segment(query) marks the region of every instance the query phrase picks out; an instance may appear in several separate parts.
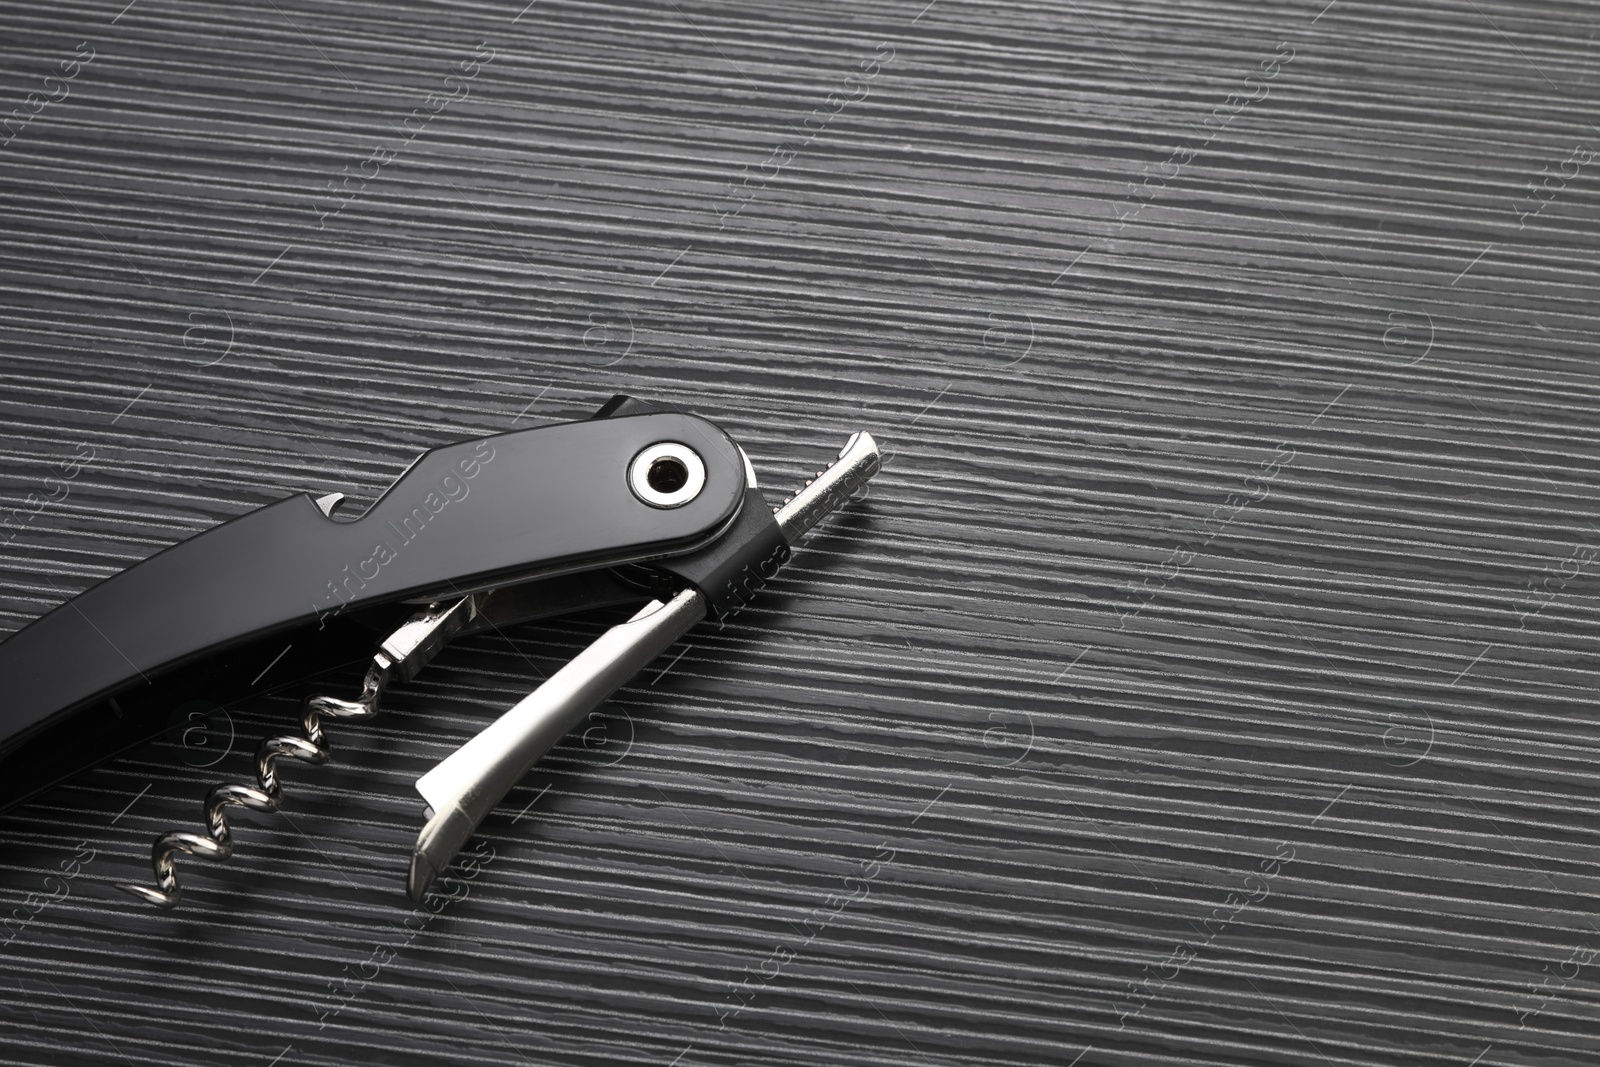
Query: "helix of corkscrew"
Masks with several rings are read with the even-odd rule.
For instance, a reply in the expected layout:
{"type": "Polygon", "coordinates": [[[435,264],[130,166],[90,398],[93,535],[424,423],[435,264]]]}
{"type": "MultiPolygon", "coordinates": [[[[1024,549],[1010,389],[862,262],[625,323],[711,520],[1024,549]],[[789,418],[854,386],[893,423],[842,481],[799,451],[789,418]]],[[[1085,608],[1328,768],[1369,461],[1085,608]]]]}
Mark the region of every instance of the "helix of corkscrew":
{"type": "Polygon", "coordinates": [[[255,755],[258,785],[220,784],[210,790],[203,804],[206,834],[176,830],[158,836],[151,851],[156,887],[122,882],[117,886],[142,900],[162,908],[175,908],[183,898],[175,863],[179,853],[219,862],[230,858],[234,845],[227,809],[236,806],[258,811],[276,811],[284,796],[276,762],[283,757],[314,764],[326,763],[331,752],[323,726],[324,719],[356,721],[374,717],[391,679],[408,680],[477,612],[474,597],[467,597],[449,605],[434,604],[415,615],[381,645],[368,666],[360,696],[353,701],[325,695],[308,696],[303,703],[301,721],[303,736],[283,735],[264,738],[255,755]]]}

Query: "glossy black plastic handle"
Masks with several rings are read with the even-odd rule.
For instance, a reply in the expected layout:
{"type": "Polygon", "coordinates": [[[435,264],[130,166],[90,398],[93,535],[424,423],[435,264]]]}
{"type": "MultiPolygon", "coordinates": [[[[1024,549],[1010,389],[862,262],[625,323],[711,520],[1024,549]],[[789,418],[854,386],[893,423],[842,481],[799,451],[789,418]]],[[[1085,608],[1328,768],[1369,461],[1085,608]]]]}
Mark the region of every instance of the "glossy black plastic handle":
{"type": "Polygon", "coordinates": [[[742,454],[724,432],[706,420],[680,413],[653,413],[555,425],[484,438],[434,450],[421,457],[362,517],[351,520],[325,516],[308,493],[291,497],[191,538],[97,585],[0,643],[0,757],[71,712],[151,682],[160,675],[249,641],[351,611],[400,600],[452,596],[531,576],[603,567],[687,552],[721,534],[745,500],[746,471],[742,454]],[[644,447],[672,440],[693,447],[706,464],[706,486],[691,503],[665,511],[636,498],[628,484],[629,463],[644,447]]]}

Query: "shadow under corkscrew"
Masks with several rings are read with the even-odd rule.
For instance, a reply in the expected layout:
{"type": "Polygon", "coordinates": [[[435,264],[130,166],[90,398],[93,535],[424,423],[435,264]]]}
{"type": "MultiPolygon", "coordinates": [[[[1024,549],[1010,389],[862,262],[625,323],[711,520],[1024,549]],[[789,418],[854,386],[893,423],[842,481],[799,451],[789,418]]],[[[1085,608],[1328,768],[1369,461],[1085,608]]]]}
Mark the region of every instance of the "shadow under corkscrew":
{"type": "Polygon", "coordinates": [[[120,889],[161,908],[175,908],[183,899],[175,864],[178,853],[220,862],[230,857],[234,846],[227,809],[234,806],[260,811],[277,811],[283,795],[275,764],[284,757],[315,764],[325,763],[330,755],[323,719],[354,721],[373,718],[391,680],[409,681],[477,612],[477,601],[469,595],[445,607],[437,603],[413,616],[382,644],[369,665],[359,699],[347,700],[325,695],[310,695],[303,704],[302,725],[304,736],[284,735],[265,738],[256,752],[257,786],[223,783],[210,790],[203,805],[206,835],[176,830],[158,836],[151,852],[157,886],[117,883],[120,889]]]}

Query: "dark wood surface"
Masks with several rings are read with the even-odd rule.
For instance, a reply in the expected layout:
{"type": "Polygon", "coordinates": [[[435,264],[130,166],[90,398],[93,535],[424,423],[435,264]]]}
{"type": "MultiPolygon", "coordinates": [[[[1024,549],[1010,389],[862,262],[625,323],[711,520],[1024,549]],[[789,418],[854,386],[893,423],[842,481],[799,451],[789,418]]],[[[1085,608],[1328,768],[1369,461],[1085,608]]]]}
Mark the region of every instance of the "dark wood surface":
{"type": "Polygon", "coordinates": [[[463,437],[584,415],[618,390],[682,403],[723,422],[777,495],[863,426],[893,453],[872,493],[819,533],[760,604],[641,675],[485,824],[475,876],[436,914],[411,912],[401,882],[421,814],[412,781],[600,631],[593,618],[525,629],[452,647],[369,725],[333,726],[334,763],[291,771],[282,815],[242,815],[232,862],[184,865],[189,900],[169,915],[127,901],[111,884],[146,877],[152,836],[197,823],[210,784],[248,778],[256,740],[292,727],[296,692],[250,704],[196,747],[152,744],[0,818],[0,908],[38,911],[0,946],[0,1062],[19,1064],[1133,1064],[1588,1065],[1600,1050],[1600,845],[1595,692],[1600,614],[1600,382],[1593,343],[1600,103],[1595,5],[1517,0],[786,4],[418,3],[74,1],[4,7],[0,116],[20,107],[0,155],[0,507],[21,513],[0,540],[0,626],[8,633],[100,578],[219,521],[307,488],[372,500],[419,450],[463,437]]]}

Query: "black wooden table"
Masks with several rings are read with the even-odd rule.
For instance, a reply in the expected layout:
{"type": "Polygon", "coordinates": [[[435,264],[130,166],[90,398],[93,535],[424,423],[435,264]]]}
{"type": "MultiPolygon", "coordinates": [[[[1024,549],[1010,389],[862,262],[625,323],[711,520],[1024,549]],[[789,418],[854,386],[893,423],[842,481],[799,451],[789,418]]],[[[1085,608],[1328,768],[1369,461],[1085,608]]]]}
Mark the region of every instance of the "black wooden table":
{"type": "Polygon", "coordinates": [[[0,626],[9,633],[97,580],[215,523],[303,489],[372,501],[420,450],[470,436],[584,416],[617,391],[668,400],[719,420],[743,443],[776,498],[863,427],[892,453],[873,491],[819,533],[765,597],[725,629],[704,628],[623,690],[490,818],[453,898],[413,910],[402,879],[421,814],[413,780],[601,631],[598,618],[527,627],[452,647],[369,724],[332,727],[334,762],[290,769],[283,813],[240,816],[233,861],[188,865],[185,907],[158,914],[112,888],[148,876],[148,844],[162,829],[194,828],[209,785],[249,779],[256,741],[294,726],[294,688],[98,768],[0,818],[0,1062],[18,1064],[1078,1064],[1592,1065],[1600,1048],[1600,794],[1594,779],[1600,590],[1600,383],[1591,336],[1600,226],[1600,8],[1550,0],[766,4],[688,3],[67,0],[5,7],[0,28],[0,626]]]}

